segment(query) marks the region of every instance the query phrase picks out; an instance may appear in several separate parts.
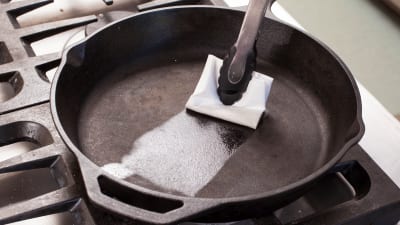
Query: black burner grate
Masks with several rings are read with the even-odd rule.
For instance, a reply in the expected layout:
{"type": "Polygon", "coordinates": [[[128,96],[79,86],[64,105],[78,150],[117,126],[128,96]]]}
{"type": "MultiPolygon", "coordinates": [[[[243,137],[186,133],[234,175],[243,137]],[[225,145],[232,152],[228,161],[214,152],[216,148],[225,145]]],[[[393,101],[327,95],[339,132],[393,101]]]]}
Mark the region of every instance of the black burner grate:
{"type": "Polygon", "coordinates": [[[97,21],[96,16],[90,16],[48,23],[26,27],[20,27],[16,21],[16,17],[26,12],[51,2],[47,0],[25,0],[25,1],[5,3],[0,3],[0,25],[1,29],[0,36],[0,77],[3,77],[10,73],[16,73],[22,81],[20,92],[8,100],[0,104],[0,114],[2,114],[48,101],[49,95],[50,83],[40,76],[40,69],[60,60],[60,53],[56,53],[38,56],[35,56],[30,44],[35,41],[72,28],[88,24],[97,21]]]}

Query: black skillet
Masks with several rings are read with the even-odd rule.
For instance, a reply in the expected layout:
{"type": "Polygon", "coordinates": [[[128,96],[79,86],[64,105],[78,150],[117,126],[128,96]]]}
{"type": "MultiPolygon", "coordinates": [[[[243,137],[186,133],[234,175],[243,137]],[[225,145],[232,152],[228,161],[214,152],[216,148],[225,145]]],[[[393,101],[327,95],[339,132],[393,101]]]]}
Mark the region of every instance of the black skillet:
{"type": "Polygon", "coordinates": [[[250,129],[184,110],[184,105],[195,87],[208,54],[223,58],[236,40],[244,15],[243,11],[207,6],[186,6],[160,9],[139,14],[118,21],[100,30],[64,52],[60,68],[53,82],[51,94],[51,108],[54,121],[63,140],[78,159],[90,200],[98,206],[135,220],[158,224],[174,223],[185,220],[218,221],[236,220],[253,216],[265,215],[299,197],[316,181],[325,174],[335,170],[335,165],[348,149],[359,141],[364,131],[361,115],[361,100],[356,83],[349,71],[337,56],[323,44],[306,34],[278,21],[270,16],[263,19],[256,45],[256,70],[275,78],[267,106],[269,113],[262,120],[256,130],[250,129]],[[125,161],[133,153],[150,157],[141,158],[128,166],[142,165],[153,170],[143,170],[123,179],[104,171],[99,167],[125,161]],[[202,180],[208,181],[195,191],[190,184],[202,180]],[[136,146],[138,142],[147,147],[147,152],[136,146]],[[167,188],[159,184],[158,179],[166,182],[167,188]],[[218,161],[220,167],[212,166],[218,161]],[[141,176],[149,173],[155,176],[141,176]],[[200,168],[191,173],[193,168],[200,168]]]}

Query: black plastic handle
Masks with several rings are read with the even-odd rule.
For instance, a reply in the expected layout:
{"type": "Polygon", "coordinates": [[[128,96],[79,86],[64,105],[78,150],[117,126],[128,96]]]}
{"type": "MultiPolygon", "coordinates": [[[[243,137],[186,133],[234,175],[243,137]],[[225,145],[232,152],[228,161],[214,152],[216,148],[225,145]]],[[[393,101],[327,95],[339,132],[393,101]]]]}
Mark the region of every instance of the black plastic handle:
{"type": "Polygon", "coordinates": [[[221,101],[226,105],[231,105],[242,97],[242,95],[246,90],[255,66],[255,53],[254,48],[258,35],[262,19],[265,17],[266,12],[271,6],[274,1],[272,0],[252,0],[249,4],[237,40],[230,50],[228,54],[225,58],[222,66],[220,70],[218,93],[221,101]]]}

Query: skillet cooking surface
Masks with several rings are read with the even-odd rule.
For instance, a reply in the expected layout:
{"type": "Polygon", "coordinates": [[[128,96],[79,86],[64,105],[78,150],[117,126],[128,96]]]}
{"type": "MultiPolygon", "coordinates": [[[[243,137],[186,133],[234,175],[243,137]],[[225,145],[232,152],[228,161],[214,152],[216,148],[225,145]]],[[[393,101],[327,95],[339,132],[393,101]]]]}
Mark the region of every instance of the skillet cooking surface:
{"type": "Polygon", "coordinates": [[[241,12],[217,9],[187,9],[147,14],[123,21],[102,31],[69,51],[68,59],[57,81],[56,100],[57,112],[62,125],[73,144],[79,147],[81,152],[96,164],[117,177],[150,189],[181,195],[217,198],[242,196],[272,191],[298,181],[319,169],[340,152],[343,146],[351,135],[349,131],[357,116],[357,104],[353,86],[341,64],[321,45],[298,31],[269,19],[265,19],[257,45],[257,71],[275,77],[267,106],[269,113],[263,119],[256,130],[243,127],[185,110],[184,105],[194,89],[206,60],[207,54],[223,57],[234,41],[241,24],[241,12]]]}
{"type": "MultiPolygon", "coordinates": [[[[274,189],[291,183],[311,173],[320,163],[327,151],[321,137],[321,130],[312,108],[287,84],[279,78],[275,80],[267,107],[270,111],[256,130],[243,127],[185,110],[184,107],[197,82],[206,58],[202,57],[192,60],[184,61],[185,57],[176,59],[166,55],[172,63],[161,65],[156,60],[148,59],[153,63],[137,72],[137,65],[144,64],[136,60],[113,71],[93,90],[84,106],[80,119],[79,134],[82,152],[91,160],[108,171],[124,178],[131,182],[160,190],[179,192],[186,195],[198,195],[207,197],[238,196],[274,189]],[[226,163],[223,169],[218,171],[226,163]]],[[[272,75],[288,72],[267,64],[265,71],[272,75]]]]}

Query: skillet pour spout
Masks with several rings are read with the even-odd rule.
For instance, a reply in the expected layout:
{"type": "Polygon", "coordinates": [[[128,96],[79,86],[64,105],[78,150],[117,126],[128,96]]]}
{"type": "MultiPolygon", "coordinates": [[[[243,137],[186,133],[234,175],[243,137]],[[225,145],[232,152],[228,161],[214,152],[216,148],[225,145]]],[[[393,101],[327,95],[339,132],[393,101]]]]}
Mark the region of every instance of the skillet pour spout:
{"type": "Polygon", "coordinates": [[[61,64],[52,83],[50,104],[54,122],[62,139],[78,160],[89,199],[96,205],[124,217],[151,224],[172,224],[184,221],[202,221],[223,222],[260,216],[279,208],[303,195],[315,182],[331,171],[347,151],[361,139],[364,131],[361,115],[361,99],[355,80],[341,60],[326,46],[314,38],[271,17],[262,18],[256,46],[257,55],[255,60],[257,71],[272,76],[274,80],[268,103],[269,115],[263,119],[256,130],[229,123],[184,110],[185,104],[197,83],[208,54],[222,58],[235,42],[243,20],[244,12],[232,9],[206,6],[185,6],[159,9],[137,14],[113,23],[99,30],[63,53],[61,64]],[[107,166],[118,166],[118,174],[103,168],[107,166]]]}

